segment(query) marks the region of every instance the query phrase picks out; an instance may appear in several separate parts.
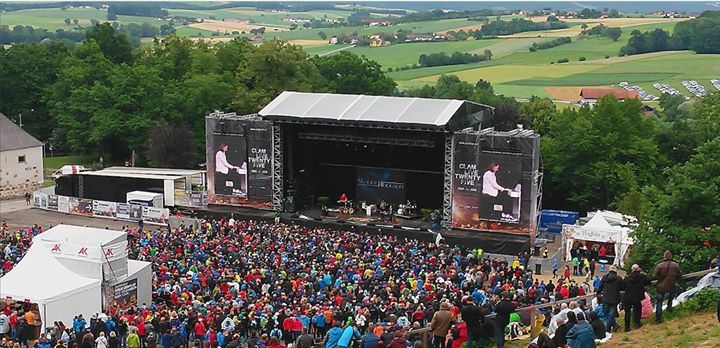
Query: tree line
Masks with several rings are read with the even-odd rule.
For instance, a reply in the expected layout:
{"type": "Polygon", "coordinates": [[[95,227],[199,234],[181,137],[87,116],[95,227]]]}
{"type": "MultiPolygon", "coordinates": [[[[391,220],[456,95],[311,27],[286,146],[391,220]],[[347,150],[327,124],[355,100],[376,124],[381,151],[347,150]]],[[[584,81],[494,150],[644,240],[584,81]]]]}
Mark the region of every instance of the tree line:
{"type": "Polygon", "coordinates": [[[419,55],[418,63],[423,67],[427,67],[447,65],[453,65],[474,63],[491,59],[492,55],[491,51],[486,49],[482,54],[473,54],[465,52],[465,53],[456,51],[449,55],[444,52],[419,55]]]}
{"type": "Polygon", "coordinates": [[[546,49],[570,43],[572,41],[570,37],[561,37],[549,41],[541,42],[539,43],[535,42],[529,47],[529,51],[532,52],[536,52],[534,51],[546,49]]]}
{"type": "Polygon", "coordinates": [[[515,18],[509,21],[499,20],[493,21],[484,25],[478,30],[475,33],[475,37],[479,39],[484,37],[488,37],[502,35],[510,35],[521,32],[534,31],[548,30],[568,28],[569,26],[566,22],[556,21],[535,22],[519,18],[515,18]]]}
{"type": "Polygon", "coordinates": [[[621,48],[620,55],[630,55],[660,51],[675,50],[691,50],[697,53],[710,54],[715,54],[720,53],[720,11],[706,11],[700,17],[686,21],[680,22],[675,25],[672,35],[663,29],[657,29],[647,32],[642,32],[638,30],[633,31],[627,45],[621,48]]]}
{"type": "Polygon", "coordinates": [[[157,40],[150,47],[134,48],[126,34],[117,31],[108,23],[93,26],[79,45],[61,41],[18,44],[0,52],[0,72],[2,76],[0,110],[10,117],[22,114],[26,130],[58,151],[67,152],[102,154],[107,161],[124,162],[134,150],[139,156],[139,163],[177,167],[194,167],[201,156],[204,139],[204,116],[216,109],[249,113],[256,112],[283,90],[376,94],[394,94],[395,82],[386,77],[378,64],[346,52],[328,57],[308,57],[300,47],[280,41],[267,42],[257,46],[243,39],[217,44],[200,43],[174,36],[157,40]],[[173,144],[163,156],[149,153],[149,149],[168,145],[149,142],[153,131],[167,130],[159,122],[172,123],[173,135],[187,143],[173,144]]]}
{"type": "Polygon", "coordinates": [[[585,36],[606,37],[611,39],[614,41],[618,41],[622,35],[622,29],[618,27],[608,27],[604,24],[600,24],[589,29],[586,28],[581,31],[581,36],[585,36]]]}

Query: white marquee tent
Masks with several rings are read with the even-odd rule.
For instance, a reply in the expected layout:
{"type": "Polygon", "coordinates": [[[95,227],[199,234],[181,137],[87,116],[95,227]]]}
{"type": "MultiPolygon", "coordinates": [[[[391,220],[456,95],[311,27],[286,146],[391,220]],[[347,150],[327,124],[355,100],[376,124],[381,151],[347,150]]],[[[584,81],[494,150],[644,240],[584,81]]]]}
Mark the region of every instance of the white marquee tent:
{"type": "Polygon", "coordinates": [[[20,263],[7,274],[0,279],[0,298],[37,303],[41,321],[45,324],[60,320],[67,323],[78,313],[99,313],[102,307],[101,288],[101,280],[86,277],[76,273],[64,266],[45,248],[34,245],[23,258],[20,263]]]}
{"type": "Polygon", "coordinates": [[[575,241],[577,240],[606,243],[614,243],[615,259],[613,264],[617,266],[623,266],[626,254],[630,246],[634,244],[634,240],[629,235],[634,229],[636,218],[614,212],[606,211],[599,211],[589,214],[589,219],[584,225],[563,225],[563,236],[567,262],[571,260],[571,255],[570,251],[575,241]]]}
{"type": "Polygon", "coordinates": [[[127,259],[127,237],[126,232],[67,225],[58,225],[33,238],[33,243],[28,252],[12,270],[0,279],[0,299],[9,299],[37,304],[40,317],[44,325],[60,320],[67,323],[76,315],[80,313],[87,316],[101,312],[104,303],[110,303],[115,299],[106,299],[107,289],[113,290],[116,285],[122,285],[126,291],[128,282],[135,284],[130,291],[139,304],[151,304],[151,263],[127,259]]]}

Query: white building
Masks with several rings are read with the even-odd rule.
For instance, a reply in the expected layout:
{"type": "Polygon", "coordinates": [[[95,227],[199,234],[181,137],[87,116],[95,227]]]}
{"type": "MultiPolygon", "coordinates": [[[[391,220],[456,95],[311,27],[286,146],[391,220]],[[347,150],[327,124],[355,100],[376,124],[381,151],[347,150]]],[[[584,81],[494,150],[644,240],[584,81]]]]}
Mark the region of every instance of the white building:
{"type": "Polygon", "coordinates": [[[0,112],[0,199],[4,199],[21,196],[28,192],[32,192],[42,185],[44,176],[43,159],[43,143],[26,132],[0,112]]]}

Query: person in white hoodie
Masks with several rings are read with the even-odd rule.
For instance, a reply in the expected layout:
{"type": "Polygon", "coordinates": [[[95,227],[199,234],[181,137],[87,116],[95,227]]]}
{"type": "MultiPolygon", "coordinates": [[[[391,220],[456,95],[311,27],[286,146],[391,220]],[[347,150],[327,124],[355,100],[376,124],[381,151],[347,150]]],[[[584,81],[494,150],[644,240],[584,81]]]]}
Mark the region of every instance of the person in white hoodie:
{"type": "Polygon", "coordinates": [[[100,332],[99,335],[99,336],[95,341],[95,347],[98,348],[108,348],[108,341],[106,337],[104,332],[100,332]]]}

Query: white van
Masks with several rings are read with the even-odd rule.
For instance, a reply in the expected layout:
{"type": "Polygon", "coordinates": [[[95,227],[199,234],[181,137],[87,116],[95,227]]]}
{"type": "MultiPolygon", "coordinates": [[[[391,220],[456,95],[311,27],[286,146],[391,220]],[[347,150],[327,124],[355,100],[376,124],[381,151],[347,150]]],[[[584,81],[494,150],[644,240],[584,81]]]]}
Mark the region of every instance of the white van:
{"type": "Polygon", "coordinates": [[[81,172],[87,171],[87,169],[82,165],[64,165],[51,174],[51,179],[56,180],[60,177],[66,175],[73,174],[77,174],[81,172]]]}

